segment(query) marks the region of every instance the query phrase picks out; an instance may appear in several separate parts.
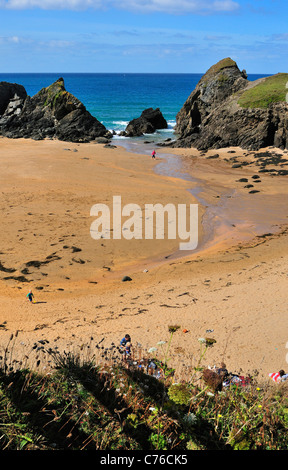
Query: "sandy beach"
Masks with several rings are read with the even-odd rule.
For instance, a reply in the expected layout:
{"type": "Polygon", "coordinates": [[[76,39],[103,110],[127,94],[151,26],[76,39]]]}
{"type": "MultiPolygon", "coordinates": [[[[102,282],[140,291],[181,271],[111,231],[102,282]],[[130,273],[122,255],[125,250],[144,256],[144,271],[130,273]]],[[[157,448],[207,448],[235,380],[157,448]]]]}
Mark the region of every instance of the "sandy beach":
{"type": "MultiPolygon", "coordinates": [[[[250,374],[257,370],[261,379],[268,380],[268,373],[287,368],[287,301],[288,215],[287,208],[288,196],[287,175],[280,175],[273,171],[259,172],[261,153],[270,152],[281,156],[277,168],[288,170],[287,152],[276,149],[263,149],[256,153],[235,148],[210,151],[204,154],[194,149],[158,149],[155,161],[149,155],[128,152],[117,144],[115,148],[97,144],[73,144],[51,140],[39,141],[2,139],[0,143],[1,238],[0,255],[0,350],[4,350],[11,334],[18,333],[12,357],[19,360],[36,341],[46,339],[52,348],[57,346],[60,351],[76,348],[95,339],[105,338],[104,344],[118,343],[125,333],[131,333],[133,345],[140,344],[147,349],[169,339],[168,325],[180,325],[174,336],[170,352],[171,364],[184,370],[198,361],[200,348],[198,337],[213,337],[217,342],[206,353],[205,362],[211,366],[224,361],[229,371],[250,374]],[[112,239],[93,240],[90,234],[92,205],[101,203],[111,207],[113,196],[121,196],[123,204],[134,203],[142,207],[146,204],[199,204],[199,241],[197,249],[190,252],[179,252],[179,240],[112,239]],[[25,297],[31,288],[37,302],[31,305],[25,297]],[[122,282],[124,275],[130,276],[131,282],[122,282]]],[[[272,164],[265,169],[274,170],[272,164]]]]}

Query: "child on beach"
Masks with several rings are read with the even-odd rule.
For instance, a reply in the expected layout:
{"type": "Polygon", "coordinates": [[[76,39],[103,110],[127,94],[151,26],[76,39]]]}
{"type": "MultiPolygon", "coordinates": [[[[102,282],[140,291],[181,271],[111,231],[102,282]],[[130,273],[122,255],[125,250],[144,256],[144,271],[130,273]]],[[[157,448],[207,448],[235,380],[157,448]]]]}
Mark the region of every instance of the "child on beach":
{"type": "Polygon", "coordinates": [[[120,342],[121,349],[123,353],[123,357],[124,359],[128,357],[130,357],[131,353],[131,349],[132,345],[131,342],[131,338],[129,334],[126,334],[122,339],[120,342]]]}
{"type": "Polygon", "coordinates": [[[151,155],[153,159],[154,157],[155,159],[156,153],[156,152],[157,151],[153,150],[151,155]]]}
{"type": "Polygon", "coordinates": [[[26,297],[27,297],[30,302],[34,301],[33,300],[34,295],[32,291],[33,290],[30,290],[26,297]]]}
{"type": "Polygon", "coordinates": [[[126,343],[131,342],[131,338],[129,334],[127,334],[121,339],[120,344],[120,345],[122,348],[125,347],[126,343]]]}

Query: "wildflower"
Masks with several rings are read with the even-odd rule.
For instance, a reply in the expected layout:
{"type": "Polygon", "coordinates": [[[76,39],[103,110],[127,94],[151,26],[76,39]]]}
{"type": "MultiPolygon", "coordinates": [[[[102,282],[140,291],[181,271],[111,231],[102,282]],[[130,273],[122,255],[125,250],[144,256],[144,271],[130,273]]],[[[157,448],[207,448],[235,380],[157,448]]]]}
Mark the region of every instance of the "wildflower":
{"type": "Polygon", "coordinates": [[[150,353],[157,351],[157,348],[156,347],[152,347],[147,351],[150,353]]]}
{"type": "Polygon", "coordinates": [[[209,346],[214,345],[212,344],[216,343],[216,340],[213,338],[205,338],[206,345],[209,346]]]}
{"type": "Polygon", "coordinates": [[[167,327],[169,328],[168,329],[170,333],[174,333],[181,327],[178,325],[171,325],[167,327]]]}
{"type": "Polygon", "coordinates": [[[208,348],[208,346],[212,346],[217,341],[213,338],[198,338],[198,340],[199,342],[205,344],[208,348]]]}
{"type": "Polygon", "coordinates": [[[156,344],[160,346],[166,344],[166,341],[160,341],[156,344]]]}
{"type": "Polygon", "coordinates": [[[205,345],[206,341],[205,338],[198,338],[198,340],[200,343],[204,343],[205,345]]]}
{"type": "Polygon", "coordinates": [[[191,398],[191,392],[187,384],[173,384],[169,387],[168,391],[168,395],[170,399],[174,402],[178,404],[183,404],[187,405],[189,402],[191,398]]]}

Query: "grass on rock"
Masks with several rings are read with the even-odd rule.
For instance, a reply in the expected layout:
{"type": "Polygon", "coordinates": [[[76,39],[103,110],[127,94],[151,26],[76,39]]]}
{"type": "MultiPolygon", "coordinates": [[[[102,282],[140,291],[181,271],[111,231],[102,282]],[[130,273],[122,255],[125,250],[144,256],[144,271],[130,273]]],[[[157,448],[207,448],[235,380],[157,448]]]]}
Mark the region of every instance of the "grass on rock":
{"type": "Polygon", "coordinates": [[[258,84],[251,88],[245,91],[241,96],[238,101],[239,105],[244,108],[260,108],[264,109],[268,108],[270,104],[274,103],[285,102],[286,98],[286,94],[288,90],[285,85],[288,83],[288,74],[284,73],[280,73],[266,78],[258,84]]]}

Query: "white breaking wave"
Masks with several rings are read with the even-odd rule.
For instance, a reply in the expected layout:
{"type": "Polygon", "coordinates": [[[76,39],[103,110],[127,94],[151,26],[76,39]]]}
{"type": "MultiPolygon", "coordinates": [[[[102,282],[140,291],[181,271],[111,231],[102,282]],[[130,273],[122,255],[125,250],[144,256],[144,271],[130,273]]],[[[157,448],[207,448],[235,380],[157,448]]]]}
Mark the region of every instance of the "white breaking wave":
{"type": "Polygon", "coordinates": [[[174,129],[174,128],[176,125],[176,121],[169,120],[171,121],[167,121],[168,127],[168,129],[174,129]]]}
{"type": "Polygon", "coordinates": [[[112,130],[109,132],[113,133],[111,132],[115,132],[115,136],[114,134],[112,138],[117,139],[129,139],[129,138],[125,136],[121,136],[118,134],[122,131],[115,131],[112,130]]]}
{"type": "Polygon", "coordinates": [[[119,126],[124,126],[126,127],[128,125],[129,121],[114,121],[111,123],[119,126]]]}

